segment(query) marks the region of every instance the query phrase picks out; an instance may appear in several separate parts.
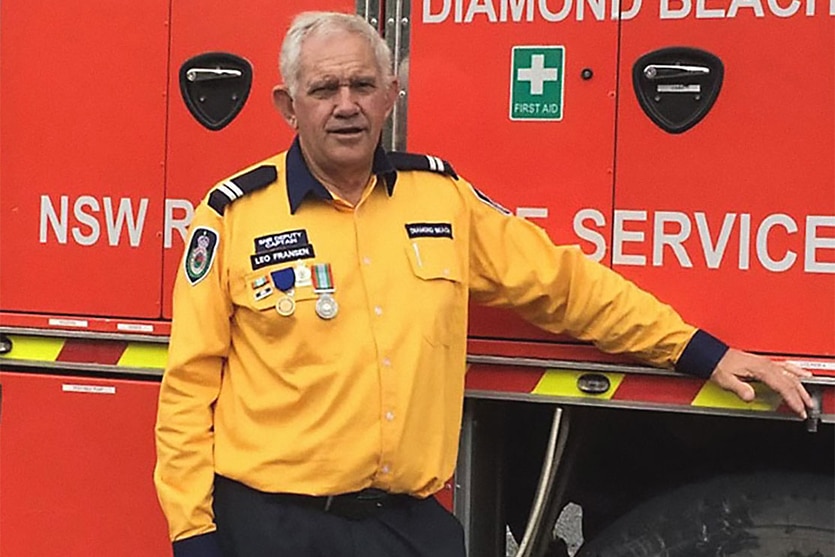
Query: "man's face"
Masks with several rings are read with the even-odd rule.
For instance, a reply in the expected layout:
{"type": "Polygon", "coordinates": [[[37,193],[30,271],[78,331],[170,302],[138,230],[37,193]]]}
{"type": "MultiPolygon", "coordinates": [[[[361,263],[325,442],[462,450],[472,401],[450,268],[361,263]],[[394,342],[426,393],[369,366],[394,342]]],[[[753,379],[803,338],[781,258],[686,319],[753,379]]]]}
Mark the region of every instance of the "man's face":
{"type": "Polygon", "coordinates": [[[374,151],[379,141],[382,128],[395,100],[396,88],[394,81],[381,75],[370,44],[362,36],[342,31],[336,31],[326,34],[316,33],[306,38],[302,44],[297,90],[287,109],[279,106],[289,123],[298,130],[303,151],[314,172],[335,178],[347,172],[370,171],[374,151]]]}

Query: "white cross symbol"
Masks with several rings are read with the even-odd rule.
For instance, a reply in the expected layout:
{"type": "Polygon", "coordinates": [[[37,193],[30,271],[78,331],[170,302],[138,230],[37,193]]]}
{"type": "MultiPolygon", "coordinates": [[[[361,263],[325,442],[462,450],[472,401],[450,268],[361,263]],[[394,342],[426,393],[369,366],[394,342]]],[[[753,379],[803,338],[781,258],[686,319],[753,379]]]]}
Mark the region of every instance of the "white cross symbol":
{"type": "Polygon", "coordinates": [[[531,92],[532,95],[543,95],[543,85],[545,81],[557,81],[558,77],[558,73],[556,68],[545,68],[544,61],[546,57],[542,54],[534,54],[531,58],[532,67],[528,68],[521,68],[517,70],[517,79],[521,81],[526,81],[530,82],[531,92]]]}

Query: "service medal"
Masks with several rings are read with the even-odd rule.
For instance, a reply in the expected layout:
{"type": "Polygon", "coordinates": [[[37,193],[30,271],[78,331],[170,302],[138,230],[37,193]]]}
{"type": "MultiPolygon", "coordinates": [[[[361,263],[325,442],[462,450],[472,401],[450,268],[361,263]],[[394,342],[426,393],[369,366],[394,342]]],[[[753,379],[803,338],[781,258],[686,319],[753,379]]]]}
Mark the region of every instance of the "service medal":
{"type": "Polygon", "coordinates": [[[295,282],[295,274],[293,268],[284,268],[271,272],[270,276],[276,288],[286,293],[292,290],[295,282]]]}
{"type": "Polygon", "coordinates": [[[309,267],[304,264],[300,263],[294,267],[295,277],[295,286],[308,286],[312,285],[312,273],[309,267]]]}
{"type": "Polygon", "coordinates": [[[285,317],[291,316],[294,313],[296,305],[294,300],[291,296],[285,295],[279,298],[277,302],[275,307],[277,312],[281,315],[285,317]]]}
{"type": "Polygon", "coordinates": [[[316,303],[315,310],[318,316],[323,319],[329,320],[335,317],[338,312],[338,305],[335,299],[330,294],[321,294],[316,303]]]}
{"type": "Polygon", "coordinates": [[[335,291],[332,271],[330,263],[325,263],[323,264],[314,264],[311,269],[314,292],[319,293],[331,293],[335,291]]]}

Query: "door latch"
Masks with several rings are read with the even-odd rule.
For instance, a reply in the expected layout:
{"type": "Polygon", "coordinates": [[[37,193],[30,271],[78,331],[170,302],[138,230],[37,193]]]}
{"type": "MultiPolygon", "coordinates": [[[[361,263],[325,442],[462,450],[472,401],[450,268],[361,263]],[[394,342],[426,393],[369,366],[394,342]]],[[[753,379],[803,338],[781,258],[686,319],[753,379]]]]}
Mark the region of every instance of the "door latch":
{"type": "Polygon", "coordinates": [[[179,76],[181,94],[188,110],[200,124],[212,131],[218,131],[230,123],[242,110],[249,94],[252,82],[252,68],[249,62],[240,56],[223,52],[211,52],[198,55],[188,60],[181,66],[179,76]]]}
{"type": "Polygon", "coordinates": [[[708,113],[719,95],[724,75],[724,68],[720,59],[711,53],[694,48],[684,47],[670,47],[654,51],[641,56],[633,65],[633,85],[639,105],[651,121],[669,133],[678,134],[690,129],[702,120],[708,113]]]}
{"type": "Polygon", "coordinates": [[[185,71],[187,80],[191,82],[221,79],[238,78],[242,76],[242,72],[236,69],[220,68],[191,68],[185,71]]]}

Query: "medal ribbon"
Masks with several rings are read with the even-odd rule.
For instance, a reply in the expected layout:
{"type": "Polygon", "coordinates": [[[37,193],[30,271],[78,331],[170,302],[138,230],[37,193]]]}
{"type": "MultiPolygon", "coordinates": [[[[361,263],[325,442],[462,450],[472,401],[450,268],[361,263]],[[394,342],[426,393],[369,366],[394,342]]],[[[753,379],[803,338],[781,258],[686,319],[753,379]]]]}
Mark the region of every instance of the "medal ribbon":
{"type": "Polygon", "coordinates": [[[312,275],[313,283],[315,292],[333,292],[335,289],[333,284],[333,280],[331,266],[328,262],[324,264],[313,264],[312,275]]]}

